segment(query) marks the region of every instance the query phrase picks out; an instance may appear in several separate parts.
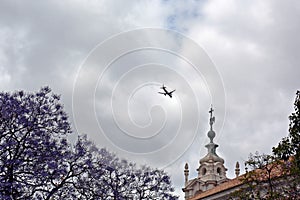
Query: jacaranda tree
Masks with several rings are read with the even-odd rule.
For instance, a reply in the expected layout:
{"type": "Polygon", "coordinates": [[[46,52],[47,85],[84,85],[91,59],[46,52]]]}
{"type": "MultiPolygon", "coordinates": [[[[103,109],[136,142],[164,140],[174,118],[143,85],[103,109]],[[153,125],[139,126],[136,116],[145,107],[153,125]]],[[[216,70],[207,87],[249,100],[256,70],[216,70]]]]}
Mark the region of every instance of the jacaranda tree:
{"type": "Polygon", "coordinates": [[[105,149],[99,149],[85,136],[78,136],[78,141],[74,144],[70,144],[67,139],[71,132],[71,127],[66,114],[61,104],[59,95],[53,94],[49,87],[45,87],[35,93],[26,93],[23,91],[19,91],[11,93],[5,92],[0,93],[0,199],[87,199],[176,199],[177,197],[171,193],[175,190],[171,186],[170,178],[164,171],[147,167],[137,167],[136,164],[118,158],[105,149]]]}
{"type": "Polygon", "coordinates": [[[45,87],[36,93],[25,93],[22,91],[11,93],[0,93],[0,173],[0,199],[30,199],[36,197],[41,197],[43,193],[51,193],[51,184],[56,184],[54,181],[61,178],[60,176],[65,173],[65,166],[59,164],[67,151],[67,142],[66,137],[71,131],[67,116],[59,102],[59,95],[50,94],[50,88],[45,87]]]}
{"type": "Polygon", "coordinates": [[[164,199],[168,200],[177,199],[177,196],[173,195],[174,190],[171,185],[170,177],[163,170],[155,169],[145,166],[138,167],[133,163],[123,159],[120,159],[113,154],[102,148],[102,149],[97,148],[94,144],[89,141],[86,136],[82,136],[78,139],[77,148],[80,146],[81,152],[86,152],[85,161],[82,162],[85,167],[84,173],[81,173],[74,185],[77,195],[81,199],[114,199],[118,200],[122,199],[126,200],[127,199],[139,200],[144,199],[164,199]]]}

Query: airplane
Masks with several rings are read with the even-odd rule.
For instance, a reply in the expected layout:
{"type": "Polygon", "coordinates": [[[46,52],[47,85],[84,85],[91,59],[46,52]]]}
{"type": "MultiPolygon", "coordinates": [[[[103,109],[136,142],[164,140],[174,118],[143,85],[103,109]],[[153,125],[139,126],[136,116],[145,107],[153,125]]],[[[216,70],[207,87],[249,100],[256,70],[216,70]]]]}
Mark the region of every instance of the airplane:
{"type": "Polygon", "coordinates": [[[167,95],[171,98],[172,98],[172,94],[175,90],[168,92],[170,91],[167,91],[166,87],[165,87],[163,83],[163,86],[160,88],[164,90],[164,92],[157,92],[166,96],[167,95]]]}

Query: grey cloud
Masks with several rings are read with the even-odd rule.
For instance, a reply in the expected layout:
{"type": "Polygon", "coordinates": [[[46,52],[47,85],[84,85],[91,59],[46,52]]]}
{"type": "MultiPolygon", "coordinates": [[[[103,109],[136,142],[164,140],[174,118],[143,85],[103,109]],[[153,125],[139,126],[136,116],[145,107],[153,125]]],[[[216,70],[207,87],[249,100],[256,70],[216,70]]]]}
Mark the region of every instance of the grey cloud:
{"type": "MultiPolygon", "coordinates": [[[[76,131],[87,134],[95,140],[111,149],[116,148],[100,136],[93,108],[93,91],[83,90],[95,85],[93,80],[98,74],[93,71],[88,71],[89,77],[82,81],[82,90],[77,95],[79,102],[89,106],[72,109],[72,89],[79,67],[92,48],[114,34],[133,28],[152,26],[171,28],[184,32],[204,48],[215,64],[223,80],[226,91],[227,112],[223,129],[222,127],[222,107],[216,106],[216,141],[220,146],[217,150],[224,159],[230,177],[234,177],[234,165],[237,160],[243,162],[251,151],[268,152],[283,137],[287,135],[288,121],[287,117],[291,112],[296,89],[299,89],[300,81],[299,77],[300,41],[298,34],[300,30],[299,21],[299,1],[284,1],[231,1],[226,3],[217,1],[173,1],[133,1],[129,2],[111,1],[92,2],[88,1],[40,1],[29,1],[25,3],[18,1],[2,1],[0,7],[0,90],[14,90],[18,89],[35,90],[44,85],[50,85],[56,93],[61,93],[63,101],[75,126],[72,116],[73,112],[80,112],[80,120],[76,131]]],[[[194,139],[191,128],[187,128],[186,140],[193,143],[176,162],[166,168],[172,176],[178,192],[182,195],[180,188],[183,183],[183,164],[189,161],[191,173],[190,177],[196,176],[199,159],[207,153],[204,145],[209,141],[206,135],[208,128],[208,111],[210,104],[209,92],[202,79],[195,78],[195,74],[189,71],[188,65],[161,52],[161,57],[154,54],[142,52],[130,55],[114,65],[106,78],[104,88],[98,88],[96,106],[100,115],[104,118],[111,113],[106,104],[111,98],[111,91],[122,74],[133,66],[154,60],[171,67],[188,80],[191,86],[200,98],[199,129],[194,139]]],[[[187,105],[187,115],[186,127],[193,127],[194,108],[190,96],[184,92],[185,86],[177,82],[175,76],[169,74],[168,79],[162,74],[148,73],[148,78],[154,76],[156,84],[166,79],[166,84],[177,89],[176,93],[187,105]]],[[[147,158],[131,158],[150,165],[162,166],[165,158],[175,156],[179,151],[172,152],[172,147],[164,153],[147,158]]],[[[138,93],[142,96],[135,100],[146,101],[147,113],[139,113],[138,107],[133,107],[133,117],[140,118],[141,122],[148,122],[151,110],[147,106],[157,102],[150,99],[143,93],[138,93]]],[[[143,82],[142,75],[126,81],[132,85],[143,82]]],[[[119,94],[124,99],[128,94],[123,90],[119,94]]],[[[112,50],[121,48],[119,44],[113,44],[112,50]]],[[[146,92],[156,91],[157,84],[146,92]]],[[[107,126],[115,126],[109,121],[104,121],[107,126]]],[[[152,114],[161,115],[160,111],[154,110],[152,114]]],[[[170,37],[163,42],[173,42],[170,37]]],[[[161,142],[165,142],[170,138],[163,138],[161,142]]],[[[171,109],[177,104],[165,107],[171,109]]],[[[131,156],[127,154],[119,154],[123,156],[131,156]]],[[[176,145],[180,147],[179,141],[176,145]]]]}

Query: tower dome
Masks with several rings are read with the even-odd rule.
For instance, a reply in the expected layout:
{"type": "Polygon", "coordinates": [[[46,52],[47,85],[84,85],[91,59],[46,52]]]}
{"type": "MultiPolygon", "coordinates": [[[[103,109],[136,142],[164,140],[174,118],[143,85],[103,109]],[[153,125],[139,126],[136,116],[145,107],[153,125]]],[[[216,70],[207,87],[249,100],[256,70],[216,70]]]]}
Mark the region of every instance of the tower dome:
{"type": "Polygon", "coordinates": [[[223,159],[217,155],[216,150],[216,149],[219,145],[215,144],[214,141],[213,141],[216,135],[215,131],[213,129],[213,125],[215,122],[215,118],[213,115],[213,111],[212,106],[209,112],[210,114],[209,125],[210,123],[210,129],[207,134],[207,135],[210,140],[210,142],[206,145],[204,146],[208,149],[207,153],[199,162],[200,165],[198,169],[198,175],[199,179],[207,183],[207,188],[211,188],[227,180],[226,174],[226,170],[227,170],[224,166],[224,159],[223,159]]]}
{"type": "Polygon", "coordinates": [[[219,146],[213,142],[214,137],[215,139],[216,134],[214,130],[213,129],[213,125],[215,121],[215,117],[213,115],[212,117],[214,109],[213,111],[212,107],[209,112],[210,114],[210,120],[209,125],[210,123],[210,129],[207,134],[208,138],[210,139],[210,143],[205,146],[208,150],[208,152],[206,156],[204,158],[200,159],[199,163],[202,164],[206,162],[212,161],[213,162],[219,162],[223,164],[224,164],[224,160],[217,155],[216,152],[216,148],[219,146]]]}
{"type": "Polygon", "coordinates": [[[189,171],[187,163],[184,168],[185,182],[185,186],[182,191],[185,192],[185,199],[189,199],[197,194],[204,192],[217,186],[229,180],[226,176],[226,172],[227,170],[224,165],[224,159],[218,156],[216,152],[216,148],[220,145],[215,144],[213,140],[215,139],[216,133],[213,129],[213,125],[215,122],[215,118],[213,115],[213,108],[211,107],[209,111],[210,115],[209,121],[210,127],[209,132],[208,130],[207,135],[210,141],[205,146],[207,149],[207,154],[203,158],[199,160],[199,166],[197,169],[198,173],[198,177],[194,179],[188,180],[189,171]]]}

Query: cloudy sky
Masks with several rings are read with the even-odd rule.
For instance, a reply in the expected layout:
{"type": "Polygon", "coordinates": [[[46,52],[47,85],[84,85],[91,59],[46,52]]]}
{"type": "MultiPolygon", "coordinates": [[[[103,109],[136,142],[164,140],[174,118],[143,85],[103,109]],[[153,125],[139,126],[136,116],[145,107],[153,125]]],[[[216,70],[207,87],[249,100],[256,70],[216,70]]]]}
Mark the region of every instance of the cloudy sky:
{"type": "Polygon", "coordinates": [[[206,153],[204,146],[209,141],[206,135],[208,128],[208,112],[210,105],[214,104],[216,120],[215,129],[217,135],[214,141],[219,144],[218,154],[224,158],[229,178],[233,178],[235,161],[244,162],[250,152],[256,151],[269,153],[282,137],[287,136],[288,116],[291,112],[296,90],[300,88],[300,37],[300,3],[296,1],[231,1],[214,0],[210,1],[170,1],[166,0],[124,1],[99,0],[83,1],[4,1],[0,2],[0,91],[13,91],[21,89],[28,91],[36,91],[42,86],[49,85],[54,92],[62,95],[62,100],[70,117],[75,134],[87,134],[97,144],[136,162],[166,169],[172,177],[177,192],[184,198],[180,191],[183,184],[183,166],[186,161],[190,166],[190,178],[195,178],[199,161],[206,153]],[[157,94],[162,83],[175,90],[173,99],[157,94]]]}

